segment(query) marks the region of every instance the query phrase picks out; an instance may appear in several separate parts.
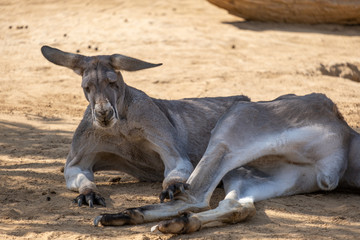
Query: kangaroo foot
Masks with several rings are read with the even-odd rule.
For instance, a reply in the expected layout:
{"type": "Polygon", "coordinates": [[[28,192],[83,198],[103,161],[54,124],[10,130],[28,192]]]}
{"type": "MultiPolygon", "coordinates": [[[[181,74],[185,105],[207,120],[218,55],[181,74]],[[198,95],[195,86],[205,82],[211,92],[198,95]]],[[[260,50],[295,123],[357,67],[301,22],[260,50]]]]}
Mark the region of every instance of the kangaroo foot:
{"type": "Polygon", "coordinates": [[[170,220],[160,222],[157,226],[153,227],[152,232],[156,229],[164,233],[181,234],[194,232],[200,230],[201,226],[201,224],[200,220],[191,213],[186,213],[181,216],[170,220]]]}
{"type": "Polygon", "coordinates": [[[144,222],[144,216],[140,208],[130,208],[120,213],[114,214],[104,214],[97,216],[94,220],[94,226],[98,226],[100,222],[102,226],[114,226],[131,225],[140,224],[144,222]]]}

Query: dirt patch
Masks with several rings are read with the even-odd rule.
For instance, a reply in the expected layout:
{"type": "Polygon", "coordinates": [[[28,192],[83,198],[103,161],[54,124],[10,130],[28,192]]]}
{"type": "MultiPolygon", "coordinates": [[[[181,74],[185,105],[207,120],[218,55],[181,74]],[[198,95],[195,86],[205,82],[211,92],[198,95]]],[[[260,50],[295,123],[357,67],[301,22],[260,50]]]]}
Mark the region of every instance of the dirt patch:
{"type": "Polygon", "coordinates": [[[360,82],[360,75],[359,66],[360,64],[344,63],[335,63],[337,64],[326,65],[320,64],[319,71],[324,75],[338,77],[344,78],[352,80],[356,82],[360,82]]]}

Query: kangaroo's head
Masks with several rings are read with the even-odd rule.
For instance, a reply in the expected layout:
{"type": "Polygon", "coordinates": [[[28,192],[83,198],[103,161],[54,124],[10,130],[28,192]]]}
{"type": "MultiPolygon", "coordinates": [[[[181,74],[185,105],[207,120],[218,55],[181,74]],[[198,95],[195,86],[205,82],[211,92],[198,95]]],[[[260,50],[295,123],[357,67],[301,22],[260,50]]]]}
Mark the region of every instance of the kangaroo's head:
{"type": "Polygon", "coordinates": [[[41,51],[46,59],[55,64],[69,68],[73,70],[78,74],[82,76],[82,86],[86,98],[89,102],[91,107],[94,125],[98,127],[104,128],[113,126],[119,118],[118,110],[123,102],[125,95],[126,84],[124,83],[123,78],[119,70],[134,71],[160,66],[162,64],[154,64],[118,54],[108,55],[92,56],[90,57],[61,51],[57,49],[46,46],[42,46],[41,51]]]}

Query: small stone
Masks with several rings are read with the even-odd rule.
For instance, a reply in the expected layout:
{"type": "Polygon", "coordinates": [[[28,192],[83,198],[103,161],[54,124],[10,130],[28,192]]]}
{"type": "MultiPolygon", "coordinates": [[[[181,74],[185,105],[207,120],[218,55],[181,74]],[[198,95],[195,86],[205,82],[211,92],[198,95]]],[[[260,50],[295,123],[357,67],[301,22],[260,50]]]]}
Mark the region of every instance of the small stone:
{"type": "Polygon", "coordinates": [[[48,201],[52,200],[50,199],[52,198],[48,196],[46,199],[48,201]]]}

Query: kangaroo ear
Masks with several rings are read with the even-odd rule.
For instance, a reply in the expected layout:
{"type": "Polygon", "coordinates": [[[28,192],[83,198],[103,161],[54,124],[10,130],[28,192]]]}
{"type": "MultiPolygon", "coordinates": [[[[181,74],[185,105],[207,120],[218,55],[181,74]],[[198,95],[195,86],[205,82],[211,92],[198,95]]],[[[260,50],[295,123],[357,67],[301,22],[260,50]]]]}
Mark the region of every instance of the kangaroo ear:
{"type": "Polygon", "coordinates": [[[49,47],[50,46],[44,46],[40,49],[44,57],[49,61],[57,65],[63,66],[71,69],[75,71],[77,74],[82,75],[86,65],[86,59],[88,58],[82,55],[69,53],[68,52],[64,52],[58,49],[49,47]]]}
{"type": "Polygon", "coordinates": [[[136,71],[144,69],[156,67],[162,65],[162,63],[158,64],[154,64],[150,63],[137,59],[118,54],[114,54],[110,56],[110,62],[113,67],[118,70],[132,71],[136,71]]]}

